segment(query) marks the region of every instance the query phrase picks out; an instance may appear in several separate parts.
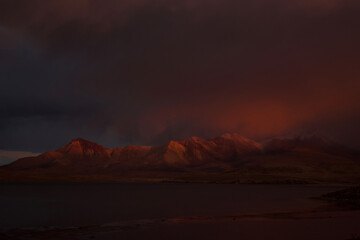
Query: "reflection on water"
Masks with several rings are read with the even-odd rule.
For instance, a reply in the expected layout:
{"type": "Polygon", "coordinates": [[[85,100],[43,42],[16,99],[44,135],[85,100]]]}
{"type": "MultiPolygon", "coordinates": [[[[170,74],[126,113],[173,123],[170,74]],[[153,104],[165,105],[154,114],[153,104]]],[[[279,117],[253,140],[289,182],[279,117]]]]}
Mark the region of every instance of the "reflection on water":
{"type": "Polygon", "coordinates": [[[308,198],[339,189],[334,187],[328,187],[297,185],[245,185],[201,184],[135,183],[111,184],[64,184],[40,184],[0,184],[0,209],[1,215],[0,222],[1,228],[52,226],[73,226],[97,224],[102,224],[115,221],[162,218],[168,218],[192,216],[221,216],[238,214],[304,210],[316,207],[320,202],[311,200],[308,198]]]}

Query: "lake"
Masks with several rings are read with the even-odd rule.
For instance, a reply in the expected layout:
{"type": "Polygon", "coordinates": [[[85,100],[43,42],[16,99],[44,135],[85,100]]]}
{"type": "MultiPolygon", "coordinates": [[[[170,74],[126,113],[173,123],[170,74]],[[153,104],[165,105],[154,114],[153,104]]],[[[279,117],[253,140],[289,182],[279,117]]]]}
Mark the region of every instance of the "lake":
{"type": "MultiPolygon", "coordinates": [[[[308,224],[320,232],[338,224],[348,226],[338,233],[345,239],[353,234],[360,233],[359,214],[356,212],[335,218],[334,222],[327,224],[325,220],[311,218],[297,221],[281,218],[276,220],[262,219],[244,219],[240,221],[232,222],[221,220],[223,216],[242,216],[247,214],[254,215],[288,212],[303,212],[321,209],[325,203],[310,198],[340,189],[342,187],[302,185],[253,185],[219,184],[167,183],[53,183],[22,184],[0,184],[0,226],[3,231],[18,228],[62,227],[103,225],[120,222],[126,222],[169,219],[186,219],[176,224],[156,224],[141,230],[123,231],[122,236],[128,239],[140,239],[150,235],[154,238],[163,239],[157,235],[161,233],[164,238],[180,236],[189,233],[182,237],[197,239],[196,234],[201,235],[205,233],[209,233],[208,239],[220,239],[220,235],[230,237],[239,234],[250,239],[256,239],[256,229],[262,229],[263,233],[287,232],[293,235],[302,228],[309,230],[308,224]],[[205,217],[219,217],[220,221],[187,222],[187,218],[195,216],[205,217]]],[[[101,239],[110,239],[115,238],[112,234],[107,236],[102,233],[101,239]]]]}

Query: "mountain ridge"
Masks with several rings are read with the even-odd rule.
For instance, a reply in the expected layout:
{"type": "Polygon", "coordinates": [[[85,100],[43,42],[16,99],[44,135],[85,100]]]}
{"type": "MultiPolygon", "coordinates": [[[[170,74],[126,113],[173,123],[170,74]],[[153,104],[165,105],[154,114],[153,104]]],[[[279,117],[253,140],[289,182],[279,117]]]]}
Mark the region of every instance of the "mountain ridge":
{"type": "Polygon", "coordinates": [[[22,158],[8,165],[0,167],[0,171],[4,171],[4,177],[0,177],[0,181],[7,180],[10,173],[17,175],[15,179],[30,175],[34,178],[37,173],[40,178],[53,179],[67,176],[71,179],[75,176],[81,176],[81,179],[88,179],[89,177],[101,175],[100,180],[112,178],[122,181],[126,179],[132,179],[136,176],[145,181],[155,178],[183,180],[187,178],[190,182],[200,177],[207,181],[214,175],[234,181],[239,181],[245,178],[249,181],[261,181],[259,179],[269,178],[275,181],[282,179],[299,179],[309,181],[317,181],[322,179],[328,181],[349,179],[345,181],[360,181],[360,166],[357,155],[352,155],[347,148],[335,142],[322,139],[318,136],[277,139],[272,139],[264,143],[260,143],[235,133],[227,133],[217,137],[208,139],[192,137],[177,141],[173,140],[158,146],[129,146],[114,148],[107,148],[93,142],[80,138],[73,139],[67,144],[57,150],[47,152],[35,157],[22,158]]]}

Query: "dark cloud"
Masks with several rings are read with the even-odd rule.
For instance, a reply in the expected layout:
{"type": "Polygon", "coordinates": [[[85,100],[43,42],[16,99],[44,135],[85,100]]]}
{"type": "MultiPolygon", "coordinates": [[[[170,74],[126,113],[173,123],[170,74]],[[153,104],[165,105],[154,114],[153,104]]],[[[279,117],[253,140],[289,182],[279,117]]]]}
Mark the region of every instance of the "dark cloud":
{"type": "Polygon", "coordinates": [[[36,151],[62,144],[71,138],[81,136],[111,146],[130,144],[154,144],[173,138],[181,138],[193,135],[208,137],[227,131],[236,131],[247,136],[260,139],[276,135],[317,132],[350,142],[355,146],[360,146],[360,142],[356,141],[360,133],[356,130],[359,109],[360,43],[359,21],[360,2],[355,0],[303,0],[191,1],[156,1],[140,0],[134,1],[58,0],[10,1],[0,0],[0,49],[1,105],[0,122],[3,133],[0,140],[0,148],[22,149],[36,151]]]}

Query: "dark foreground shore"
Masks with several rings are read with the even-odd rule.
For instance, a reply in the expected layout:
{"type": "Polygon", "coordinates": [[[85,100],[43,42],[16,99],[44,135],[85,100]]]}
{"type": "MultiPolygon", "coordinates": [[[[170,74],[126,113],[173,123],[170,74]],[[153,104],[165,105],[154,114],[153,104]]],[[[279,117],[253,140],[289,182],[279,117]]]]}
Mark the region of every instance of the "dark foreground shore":
{"type": "MultiPolygon", "coordinates": [[[[118,185],[110,186],[104,184],[93,187],[80,185],[75,187],[73,192],[68,190],[73,185],[61,186],[51,185],[49,189],[56,189],[56,195],[44,195],[44,190],[48,189],[43,186],[36,190],[36,186],[31,186],[30,191],[41,191],[41,195],[30,193],[32,200],[37,197],[35,204],[41,199],[43,205],[47,205],[60,198],[59,191],[62,195],[69,194],[65,198],[70,200],[73,208],[83,201],[89,201],[88,213],[82,212],[83,215],[96,217],[96,210],[112,211],[105,208],[107,203],[110,209],[117,205],[127,205],[130,214],[128,218],[121,218],[121,215],[126,215],[126,206],[113,210],[118,212],[119,220],[111,221],[106,217],[94,224],[82,220],[82,224],[49,224],[9,226],[1,228],[0,239],[18,240],[73,239],[77,240],[94,239],[102,239],[106,240],[117,239],[154,239],[159,240],[166,239],[208,239],[212,240],[223,239],[247,239],[251,240],[264,239],[309,239],[331,239],[356,240],[360,235],[360,211],[349,204],[345,206],[339,203],[351,198],[352,203],[356,202],[358,188],[354,187],[344,190],[340,187],[300,186],[291,185],[287,186],[267,185],[262,186],[248,185],[244,186],[228,185],[164,184],[150,184],[118,185]],[[96,193],[83,194],[77,199],[72,195],[81,188],[85,193],[92,189],[96,193]],[[105,195],[110,192],[110,194],[97,200],[91,199],[97,194],[105,195]],[[120,200],[113,192],[114,190],[126,200],[120,200]],[[128,202],[139,200],[132,206],[128,202]],[[109,202],[113,197],[114,203],[109,202]],[[318,196],[312,195],[322,193],[318,196]],[[193,207],[198,209],[189,209],[193,207]],[[158,215],[153,213],[162,213],[158,215]]],[[[24,194],[24,189],[21,185],[21,194],[11,186],[3,191],[13,190],[13,195],[9,194],[8,198],[19,197],[24,194]]],[[[71,204],[65,201],[59,203],[69,209],[71,204]]]]}
{"type": "Polygon", "coordinates": [[[1,239],[10,239],[15,240],[22,239],[37,240],[54,239],[76,239],[80,240],[91,239],[135,239],[165,239],[256,239],[345,239],[358,239],[360,223],[360,211],[312,211],[310,212],[288,212],[252,215],[219,216],[203,217],[196,217],[165,219],[158,219],[116,222],[102,225],[83,226],[63,228],[21,229],[13,229],[1,234],[1,239]]]}

